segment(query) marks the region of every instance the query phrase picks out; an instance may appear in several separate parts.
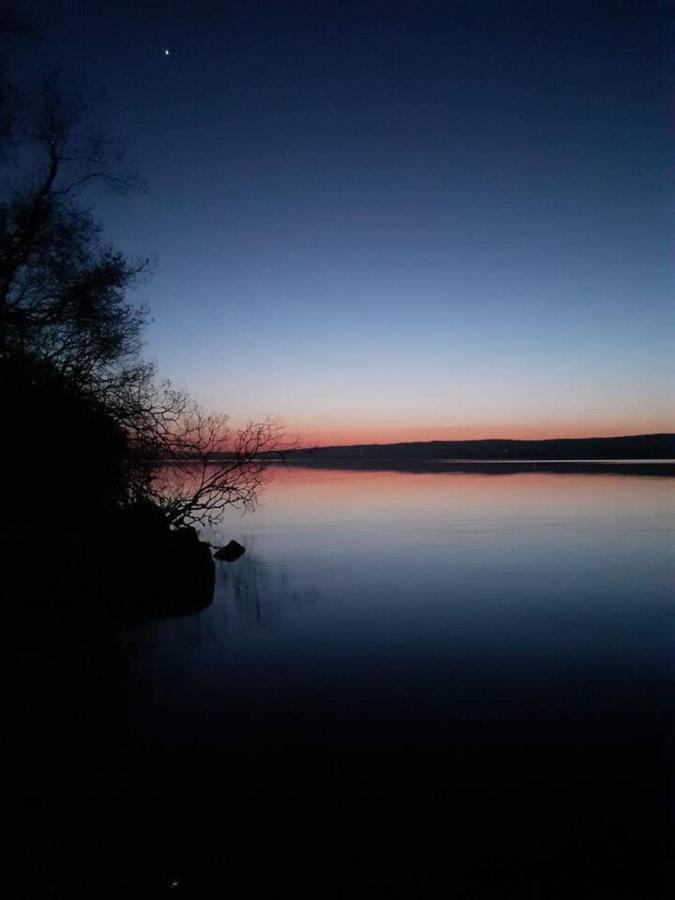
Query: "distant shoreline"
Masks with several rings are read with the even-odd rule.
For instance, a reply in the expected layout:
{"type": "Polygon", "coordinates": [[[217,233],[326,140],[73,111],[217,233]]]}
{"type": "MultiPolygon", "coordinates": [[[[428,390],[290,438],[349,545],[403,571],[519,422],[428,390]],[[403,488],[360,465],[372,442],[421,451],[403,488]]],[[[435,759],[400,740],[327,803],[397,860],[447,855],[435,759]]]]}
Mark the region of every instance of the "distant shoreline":
{"type": "Polygon", "coordinates": [[[281,453],[269,454],[269,458],[277,458],[289,461],[328,459],[336,460],[401,461],[449,462],[488,461],[517,462],[562,462],[619,461],[642,462],[649,460],[675,461],[675,433],[661,433],[603,438],[575,438],[532,440],[491,439],[462,441],[426,441],[385,444],[363,444],[291,449],[281,453]]]}
{"type": "Polygon", "coordinates": [[[472,460],[377,459],[315,458],[302,459],[290,458],[286,459],[267,460],[270,467],[306,468],[342,471],[385,471],[436,474],[461,473],[504,476],[527,473],[630,475],[675,478],[675,459],[669,460],[472,460]]]}
{"type": "MultiPolygon", "coordinates": [[[[675,476],[675,433],[603,438],[553,439],[534,441],[513,440],[439,441],[352,445],[306,448],[292,448],[260,454],[257,461],[261,463],[320,468],[439,472],[459,471],[507,474],[522,471],[575,472],[660,475],[675,476]]],[[[225,452],[213,455],[213,463],[233,457],[225,452]]]]}

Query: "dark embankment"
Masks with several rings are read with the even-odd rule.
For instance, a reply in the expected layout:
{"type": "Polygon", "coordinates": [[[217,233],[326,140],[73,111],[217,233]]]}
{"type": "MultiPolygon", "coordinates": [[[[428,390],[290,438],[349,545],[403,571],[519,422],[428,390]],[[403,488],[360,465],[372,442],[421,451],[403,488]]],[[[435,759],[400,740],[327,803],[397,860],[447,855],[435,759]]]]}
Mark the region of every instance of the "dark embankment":
{"type": "Polygon", "coordinates": [[[113,511],[89,521],[81,528],[56,531],[39,540],[27,541],[21,533],[3,536],[3,554],[6,561],[2,586],[4,608],[18,624],[25,623],[34,637],[54,635],[53,628],[83,633],[106,626],[193,613],[209,605],[213,597],[215,569],[209,545],[201,541],[193,528],[170,529],[161,512],[147,504],[123,510],[113,511]]]}
{"type": "Polygon", "coordinates": [[[85,630],[105,622],[116,623],[193,612],[211,603],[215,569],[209,548],[192,528],[172,529],[164,513],[149,500],[130,501],[127,479],[129,453],[124,431],[104,407],[85,390],[47,364],[35,359],[11,359],[0,362],[4,410],[13,428],[5,447],[5,474],[3,480],[3,504],[0,513],[0,549],[4,562],[0,591],[4,610],[20,624],[47,632],[62,624],[72,631],[85,630]]]}

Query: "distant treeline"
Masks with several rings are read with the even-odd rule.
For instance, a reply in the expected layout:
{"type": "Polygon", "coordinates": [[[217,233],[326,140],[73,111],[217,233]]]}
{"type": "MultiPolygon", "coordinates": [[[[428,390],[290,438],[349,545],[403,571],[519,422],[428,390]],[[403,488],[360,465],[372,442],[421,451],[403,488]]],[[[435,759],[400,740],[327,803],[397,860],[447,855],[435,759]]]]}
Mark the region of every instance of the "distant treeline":
{"type": "Polygon", "coordinates": [[[512,440],[436,441],[387,444],[368,444],[295,449],[271,456],[292,462],[393,461],[491,460],[642,460],[675,459],[675,433],[618,437],[539,440],[512,440]]]}

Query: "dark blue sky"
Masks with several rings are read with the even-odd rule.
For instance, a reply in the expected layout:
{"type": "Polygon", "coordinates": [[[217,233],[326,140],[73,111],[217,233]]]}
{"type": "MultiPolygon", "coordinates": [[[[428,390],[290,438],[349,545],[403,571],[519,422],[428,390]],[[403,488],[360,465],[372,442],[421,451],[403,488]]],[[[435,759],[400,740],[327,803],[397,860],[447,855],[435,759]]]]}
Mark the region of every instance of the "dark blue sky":
{"type": "Polygon", "coordinates": [[[671,429],[673,363],[672,74],[666,65],[672,43],[671,4],[619,2],[321,2],[50,2],[29,5],[40,17],[44,40],[30,51],[30,64],[60,65],[93,97],[105,89],[104,125],[121,139],[149,187],[147,194],[97,200],[97,212],[114,241],[133,254],[158,258],[156,274],[137,294],[153,310],[147,350],[163,372],[208,405],[230,412],[235,420],[276,414],[312,442],[467,435],[628,433],[671,429]]]}

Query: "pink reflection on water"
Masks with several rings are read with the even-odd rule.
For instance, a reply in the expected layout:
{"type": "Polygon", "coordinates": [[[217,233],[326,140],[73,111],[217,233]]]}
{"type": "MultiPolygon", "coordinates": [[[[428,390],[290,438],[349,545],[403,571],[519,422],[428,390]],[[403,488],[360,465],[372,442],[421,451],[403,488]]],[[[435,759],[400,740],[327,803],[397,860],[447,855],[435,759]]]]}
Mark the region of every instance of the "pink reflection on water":
{"type": "Polygon", "coordinates": [[[331,516],[334,520],[402,516],[410,509],[428,514],[475,517],[488,515],[502,520],[549,516],[557,518],[601,517],[624,518],[649,512],[666,516],[672,513],[675,490],[675,479],[628,476],[619,474],[593,475],[571,473],[525,472],[499,475],[461,472],[419,473],[270,466],[267,473],[267,486],[261,497],[261,515],[296,514],[306,519],[331,516]]]}

